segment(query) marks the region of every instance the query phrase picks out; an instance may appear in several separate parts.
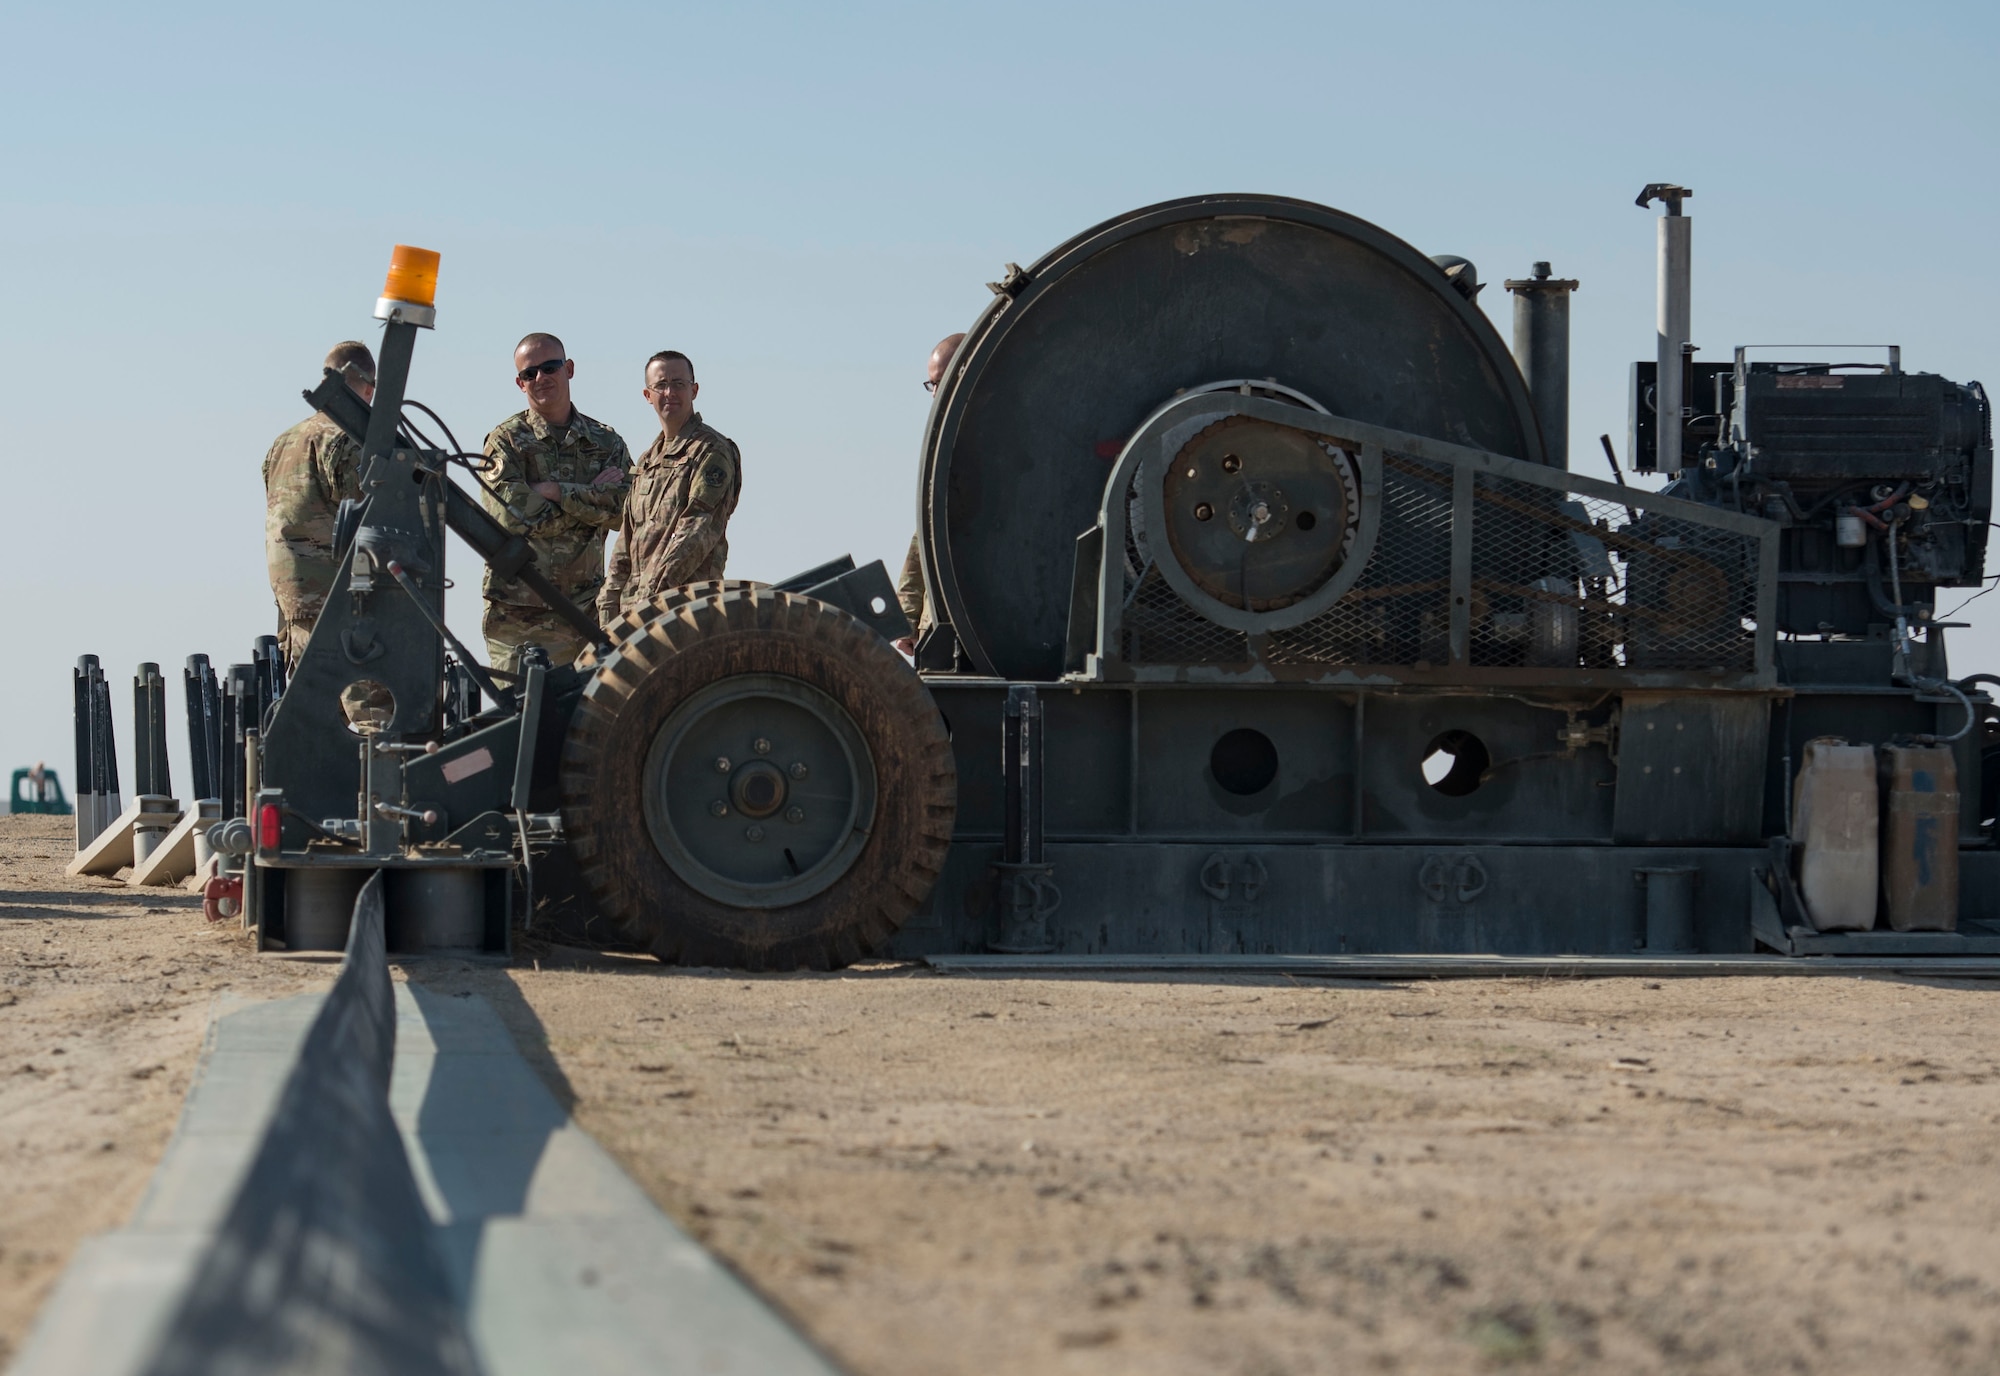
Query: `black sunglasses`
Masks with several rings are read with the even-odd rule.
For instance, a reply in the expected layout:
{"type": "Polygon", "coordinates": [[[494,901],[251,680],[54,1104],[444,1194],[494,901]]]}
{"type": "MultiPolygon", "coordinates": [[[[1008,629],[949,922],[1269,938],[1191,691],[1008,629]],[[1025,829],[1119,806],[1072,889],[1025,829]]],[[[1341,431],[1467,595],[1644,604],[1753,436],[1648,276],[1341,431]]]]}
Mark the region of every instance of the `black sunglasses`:
{"type": "Polygon", "coordinates": [[[535,365],[532,365],[517,373],[517,381],[525,383],[534,379],[537,375],[553,377],[568,361],[565,357],[535,365]]]}

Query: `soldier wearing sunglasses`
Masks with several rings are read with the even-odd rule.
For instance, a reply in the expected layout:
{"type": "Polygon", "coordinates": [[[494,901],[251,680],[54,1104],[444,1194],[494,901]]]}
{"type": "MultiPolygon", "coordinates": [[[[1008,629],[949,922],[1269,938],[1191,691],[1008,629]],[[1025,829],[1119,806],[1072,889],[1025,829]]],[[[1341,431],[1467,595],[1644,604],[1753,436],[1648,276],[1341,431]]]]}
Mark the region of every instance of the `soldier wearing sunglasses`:
{"type": "MultiPolygon", "coordinates": [[[[527,398],[528,408],[498,424],[485,440],[487,509],[507,529],[528,538],[540,569],[572,600],[588,608],[603,586],[606,535],[622,518],[629,485],[630,455],[625,443],[612,428],[576,410],[570,396],[575,367],[559,337],[533,332],[521,340],[514,353],[516,385],[527,398]]],[[[523,646],[542,645],[555,665],[571,663],[587,646],[578,633],[519,582],[496,580],[489,567],[485,575],[483,628],[492,667],[517,672],[523,646]]]]}

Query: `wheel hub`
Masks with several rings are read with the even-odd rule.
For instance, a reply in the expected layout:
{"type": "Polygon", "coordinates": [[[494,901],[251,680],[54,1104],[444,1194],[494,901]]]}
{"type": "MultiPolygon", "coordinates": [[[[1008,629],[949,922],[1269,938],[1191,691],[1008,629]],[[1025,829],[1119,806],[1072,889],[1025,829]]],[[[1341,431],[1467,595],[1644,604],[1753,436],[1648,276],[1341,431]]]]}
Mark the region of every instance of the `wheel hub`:
{"type": "Polygon", "coordinates": [[[739,812],[753,818],[769,817],[783,807],[787,794],[787,784],[784,774],[769,762],[760,760],[747,765],[735,772],[729,789],[730,797],[739,812]]]}
{"type": "Polygon", "coordinates": [[[867,840],[876,805],[875,774],[864,739],[846,712],[829,696],[794,678],[765,674],[726,678],[689,696],[663,723],[648,753],[641,786],[647,827],[662,856],[681,878],[704,894],[739,907],[772,908],[799,902],[827,888],[847,870],[867,840]]]}

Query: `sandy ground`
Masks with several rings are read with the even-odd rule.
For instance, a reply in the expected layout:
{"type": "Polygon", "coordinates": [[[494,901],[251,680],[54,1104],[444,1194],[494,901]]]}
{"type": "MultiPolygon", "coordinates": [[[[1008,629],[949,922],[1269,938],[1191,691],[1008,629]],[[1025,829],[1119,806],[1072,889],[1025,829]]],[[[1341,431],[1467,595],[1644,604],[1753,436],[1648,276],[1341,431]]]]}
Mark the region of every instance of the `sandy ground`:
{"type": "Polygon", "coordinates": [[[249,937],[234,923],[208,924],[198,898],[175,889],[133,890],[120,881],[68,878],[61,872],[74,850],[71,818],[0,815],[0,1362],[12,1355],[75,1247],[87,1236],[120,1226],[133,1210],[170,1136],[216,999],[281,997],[331,980],[333,966],[256,959],[249,937]]]}
{"type": "MultiPolygon", "coordinates": [[[[662,1204],[857,1373],[1665,1371],[1967,1372],[2000,1370],[2000,984],[1875,979],[1528,981],[1344,984],[1282,980],[969,979],[886,965],[830,976],[744,977],[529,946],[513,969],[424,962],[410,977],[491,998],[557,1094],[662,1204]]],[[[61,879],[61,829],[33,819],[0,819],[5,984],[0,1007],[0,1345],[15,1342],[75,1243],[128,1213],[165,1141],[216,991],[263,997],[324,980],[327,969],[253,957],[240,933],[208,930],[189,903],[61,879]]]]}

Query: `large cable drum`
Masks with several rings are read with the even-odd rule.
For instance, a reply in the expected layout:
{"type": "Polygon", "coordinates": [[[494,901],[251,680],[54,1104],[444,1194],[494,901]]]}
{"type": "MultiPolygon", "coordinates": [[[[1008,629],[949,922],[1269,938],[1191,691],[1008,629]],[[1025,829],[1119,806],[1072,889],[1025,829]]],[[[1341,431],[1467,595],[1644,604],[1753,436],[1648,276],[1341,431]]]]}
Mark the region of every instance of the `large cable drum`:
{"type": "Polygon", "coordinates": [[[1014,679],[1050,680],[1061,675],[1077,537],[1094,526],[1112,464],[1141,422],[1177,394],[1240,379],[1340,416],[1537,462],[1544,454],[1526,388],[1492,325],[1422,253],[1379,228],[1330,208],[1287,198],[1222,194],[1163,203],[1113,219],[1069,241],[1005,282],[959,349],[932,411],[925,436],[921,513],[928,580],[969,661],[978,671],[1014,679]]]}

